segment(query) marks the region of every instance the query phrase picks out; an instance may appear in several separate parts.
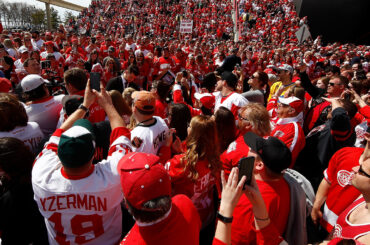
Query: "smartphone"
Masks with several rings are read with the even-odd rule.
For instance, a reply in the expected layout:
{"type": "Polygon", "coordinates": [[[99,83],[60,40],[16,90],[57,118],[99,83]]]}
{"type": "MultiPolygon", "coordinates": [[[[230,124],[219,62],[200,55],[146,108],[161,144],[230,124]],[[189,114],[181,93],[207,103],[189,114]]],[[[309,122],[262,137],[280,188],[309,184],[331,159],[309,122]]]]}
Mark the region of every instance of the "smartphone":
{"type": "Polygon", "coordinates": [[[91,72],[90,75],[90,85],[91,89],[95,89],[95,90],[100,92],[100,84],[101,74],[96,72],[91,72]]]}
{"type": "Polygon", "coordinates": [[[163,81],[168,85],[170,85],[174,84],[175,80],[175,77],[172,72],[168,71],[159,79],[163,81]]]}
{"type": "Polygon", "coordinates": [[[245,185],[250,185],[252,177],[254,167],[255,157],[252,156],[246,157],[240,159],[238,164],[239,174],[239,182],[243,176],[245,176],[247,177],[244,187],[243,185],[243,189],[245,189],[245,185]]]}

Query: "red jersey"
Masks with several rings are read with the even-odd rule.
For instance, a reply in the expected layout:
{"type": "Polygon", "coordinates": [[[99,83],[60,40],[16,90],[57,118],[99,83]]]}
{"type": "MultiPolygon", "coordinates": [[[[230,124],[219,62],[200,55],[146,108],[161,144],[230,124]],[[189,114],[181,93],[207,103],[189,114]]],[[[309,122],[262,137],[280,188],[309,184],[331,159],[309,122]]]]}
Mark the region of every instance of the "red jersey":
{"type": "Polygon", "coordinates": [[[141,224],[137,222],[120,244],[123,245],[143,245],[152,244],[171,245],[175,244],[180,245],[199,244],[199,234],[201,226],[201,222],[197,211],[189,198],[183,195],[177,195],[172,198],[172,206],[168,214],[158,221],[150,223],[141,224]]]}
{"type": "Polygon", "coordinates": [[[346,147],[337,151],[331,158],[327,168],[324,172],[324,178],[330,185],[324,208],[323,217],[321,224],[329,233],[332,230],[339,216],[355,199],[359,197],[361,193],[356,188],[351,185],[352,173],[352,168],[359,165],[359,159],[364,150],[363,148],[350,147],[346,147]]]}
{"type": "Polygon", "coordinates": [[[292,153],[292,161],[289,167],[292,168],[299,154],[304,147],[305,145],[305,136],[302,128],[300,124],[297,122],[296,117],[292,118],[282,118],[278,120],[274,129],[271,133],[271,136],[277,137],[278,138],[283,142],[285,143],[292,153]]]}
{"type": "Polygon", "coordinates": [[[184,194],[190,198],[198,211],[203,224],[207,224],[207,222],[212,218],[214,205],[213,202],[213,188],[216,183],[216,178],[212,174],[209,168],[209,162],[205,160],[199,160],[196,164],[196,170],[198,173],[198,179],[194,181],[188,177],[189,175],[189,171],[184,169],[186,162],[183,163],[181,160],[184,156],[184,154],[180,154],[175,156],[167,162],[165,166],[169,173],[171,177],[172,187],[172,191],[173,195],[184,194]]]}

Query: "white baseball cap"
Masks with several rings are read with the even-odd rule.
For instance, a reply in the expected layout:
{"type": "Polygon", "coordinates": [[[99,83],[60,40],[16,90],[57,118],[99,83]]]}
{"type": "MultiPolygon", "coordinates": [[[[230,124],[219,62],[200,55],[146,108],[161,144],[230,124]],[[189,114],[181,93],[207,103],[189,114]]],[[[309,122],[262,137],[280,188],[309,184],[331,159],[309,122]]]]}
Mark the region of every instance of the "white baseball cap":
{"type": "Polygon", "coordinates": [[[21,82],[21,86],[23,90],[23,92],[28,92],[35,89],[41,85],[48,82],[48,81],[44,79],[40,76],[35,74],[30,74],[32,75],[27,75],[26,78],[25,76],[21,82]]]}
{"type": "Polygon", "coordinates": [[[294,96],[290,96],[292,97],[283,98],[279,98],[279,101],[281,104],[288,105],[294,109],[299,113],[303,111],[304,107],[304,105],[303,101],[298,98],[294,96]]]}
{"type": "Polygon", "coordinates": [[[22,53],[28,52],[28,49],[25,47],[23,46],[18,49],[19,53],[24,54],[22,53]]]}

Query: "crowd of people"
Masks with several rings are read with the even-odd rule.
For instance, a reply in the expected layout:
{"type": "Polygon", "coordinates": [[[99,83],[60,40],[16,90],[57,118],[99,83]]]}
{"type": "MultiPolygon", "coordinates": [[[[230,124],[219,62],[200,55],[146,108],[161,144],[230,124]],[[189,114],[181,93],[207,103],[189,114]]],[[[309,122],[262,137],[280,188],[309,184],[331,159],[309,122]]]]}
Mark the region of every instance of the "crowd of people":
{"type": "Polygon", "coordinates": [[[53,31],[22,31],[2,30],[0,37],[0,244],[9,244],[298,244],[370,244],[370,128],[368,124],[370,117],[370,46],[338,43],[323,44],[320,36],[300,43],[294,33],[308,20],[297,16],[293,2],[288,0],[238,0],[239,41],[233,38],[233,20],[234,6],[227,0],[147,1],[95,0],[75,19],[53,31]],[[250,178],[239,176],[241,160],[253,157],[254,165],[250,178]],[[180,33],[180,20],[193,20],[193,34],[180,33]]]}

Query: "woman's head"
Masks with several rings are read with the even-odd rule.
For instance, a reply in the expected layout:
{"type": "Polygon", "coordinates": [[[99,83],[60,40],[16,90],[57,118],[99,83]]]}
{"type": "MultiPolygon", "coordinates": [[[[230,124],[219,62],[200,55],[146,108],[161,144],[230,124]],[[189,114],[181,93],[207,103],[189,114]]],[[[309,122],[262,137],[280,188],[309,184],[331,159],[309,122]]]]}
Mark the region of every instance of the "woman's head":
{"type": "Polygon", "coordinates": [[[322,77],[318,79],[316,83],[316,87],[323,89],[326,91],[326,89],[327,89],[330,78],[328,77],[322,77]]]}
{"type": "Polygon", "coordinates": [[[109,57],[110,58],[107,58],[105,65],[106,68],[113,69],[114,67],[115,62],[114,59],[109,57]]]}
{"type": "Polygon", "coordinates": [[[25,110],[23,106],[18,100],[15,96],[7,93],[0,93],[0,130],[1,132],[13,130],[15,127],[20,126],[26,126],[28,121],[28,117],[25,110]]]}
{"type": "Polygon", "coordinates": [[[254,89],[263,89],[266,84],[267,84],[269,79],[267,74],[266,73],[261,71],[257,71],[252,75],[248,81],[248,84],[254,89]]]}
{"type": "Polygon", "coordinates": [[[33,155],[29,149],[21,140],[15,138],[5,137],[0,139],[0,171],[4,172],[8,181],[16,182],[20,182],[25,181],[29,182],[31,178],[31,174],[32,166],[34,159],[33,155]]]}
{"type": "Polygon", "coordinates": [[[186,160],[186,167],[190,172],[190,178],[194,180],[198,178],[198,174],[195,167],[197,162],[200,160],[208,160],[210,168],[214,175],[221,167],[219,160],[219,146],[216,125],[215,121],[209,116],[199,115],[200,116],[193,117],[189,124],[188,131],[188,136],[186,142],[187,150],[185,154],[184,160],[186,160]]]}
{"type": "Polygon", "coordinates": [[[179,137],[181,141],[185,140],[188,135],[187,131],[188,125],[189,124],[191,119],[191,115],[189,107],[187,105],[180,103],[175,103],[177,104],[173,104],[170,108],[169,114],[169,118],[170,128],[175,128],[176,130],[176,135],[179,137]]]}
{"type": "Polygon", "coordinates": [[[235,140],[236,134],[236,129],[235,118],[231,111],[230,110],[226,108],[221,106],[216,112],[215,115],[215,120],[217,128],[218,135],[220,146],[220,152],[221,152],[225,151],[230,143],[235,140]]]}

